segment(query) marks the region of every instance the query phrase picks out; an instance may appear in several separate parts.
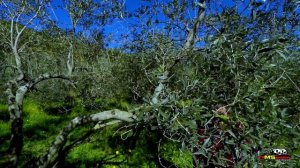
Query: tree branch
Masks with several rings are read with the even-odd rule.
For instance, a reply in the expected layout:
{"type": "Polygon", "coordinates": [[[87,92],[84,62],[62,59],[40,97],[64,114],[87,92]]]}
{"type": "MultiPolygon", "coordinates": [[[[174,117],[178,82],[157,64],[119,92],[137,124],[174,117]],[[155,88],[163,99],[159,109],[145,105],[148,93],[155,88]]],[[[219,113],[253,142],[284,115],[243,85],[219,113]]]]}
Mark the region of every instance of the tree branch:
{"type": "Polygon", "coordinates": [[[29,89],[30,89],[37,84],[43,81],[51,79],[60,79],[69,80],[71,79],[67,76],[62,74],[56,74],[52,75],[48,73],[45,73],[30,81],[29,81],[27,85],[29,89]]]}
{"type": "Polygon", "coordinates": [[[185,45],[185,49],[189,50],[193,49],[195,41],[197,34],[198,29],[201,23],[204,19],[206,6],[206,0],[200,0],[197,16],[197,18],[194,24],[193,23],[193,27],[192,29],[188,29],[188,32],[185,45]]]}
{"type": "MultiPolygon", "coordinates": [[[[85,125],[89,123],[91,123],[108,120],[112,119],[124,121],[129,122],[133,122],[136,120],[136,116],[135,116],[130,112],[123,111],[116,109],[112,110],[110,110],[86,116],[78,117],[74,118],[64,129],[56,138],[52,145],[48,150],[49,151],[45,152],[43,156],[41,156],[37,164],[40,168],[42,168],[46,167],[50,164],[53,159],[63,147],[66,144],[68,136],[69,135],[71,131],[80,126],[85,125]]],[[[118,122],[113,121],[112,123],[116,123],[118,122]]],[[[107,123],[107,125],[110,125],[111,123],[107,123]]],[[[106,126],[105,124],[101,126],[106,126]]],[[[97,127],[94,128],[97,129],[97,127]]]]}

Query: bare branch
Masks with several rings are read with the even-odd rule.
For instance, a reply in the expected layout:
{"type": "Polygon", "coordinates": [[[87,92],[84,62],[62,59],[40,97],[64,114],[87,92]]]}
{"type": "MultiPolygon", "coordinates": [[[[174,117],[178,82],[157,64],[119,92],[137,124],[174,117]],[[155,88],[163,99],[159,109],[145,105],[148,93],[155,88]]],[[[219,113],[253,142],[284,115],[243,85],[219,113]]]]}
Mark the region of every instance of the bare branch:
{"type": "Polygon", "coordinates": [[[73,49],[73,45],[70,41],[69,54],[68,52],[67,65],[67,72],[68,76],[71,76],[72,73],[74,68],[74,64],[73,49]]]}
{"type": "Polygon", "coordinates": [[[19,19],[24,11],[25,11],[25,7],[23,7],[17,17],[13,15],[11,19],[10,34],[10,45],[14,55],[15,59],[16,66],[18,71],[18,75],[16,79],[18,81],[19,81],[23,80],[24,76],[24,71],[23,73],[21,59],[19,53],[18,44],[20,40],[20,38],[24,31],[28,26],[38,15],[42,7],[42,3],[38,8],[34,15],[30,19],[22,28],[20,31],[18,27],[19,26],[18,23],[19,19]],[[15,26],[16,34],[17,35],[13,35],[15,34],[14,28],[15,26]],[[15,17],[16,17],[16,23],[14,23],[14,21],[15,17]]]}
{"type": "Polygon", "coordinates": [[[206,6],[206,0],[201,0],[199,4],[198,12],[197,17],[192,29],[187,29],[188,32],[185,45],[185,49],[189,50],[193,49],[195,41],[197,34],[198,29],[201,23],[204,19],[206,6]]]}
{"type": "Polygon", "coordinates": [[[71,131],[80,126],[85,125],[89,123],[91,123],[108,120],[113,119],[115,119],[114,122],[108,122],[108,123],[93,127],[96,129],[100,128],[100,127],[117,123],[119,123],[115,121],[117,120],[129,122],[133,122],[136,120],[136,116],[135,116],[130,112],[123,111],[116,109],[113,110],[105,111],[87,116],[77,117],[72,120],[56,138],[52,145],[47,152],[45,152],[43,156],[39,158],[38,166],[41,168],[47,167],[51,162],[55,156],[63,147],[67,141],[68,136],[71,131]]]}
{"type": "Polygon", "coordinates": [[[38,77],[34,79],[29,82],[28,82],[27,86],[30,88],[31,88],[35,85],[43,81],[51,79],[60,79],[69,80],[71,79],[67,76],[62,74],[56,74],[52,75],[48,73],[44,74],[43,74],[38,77]]]}

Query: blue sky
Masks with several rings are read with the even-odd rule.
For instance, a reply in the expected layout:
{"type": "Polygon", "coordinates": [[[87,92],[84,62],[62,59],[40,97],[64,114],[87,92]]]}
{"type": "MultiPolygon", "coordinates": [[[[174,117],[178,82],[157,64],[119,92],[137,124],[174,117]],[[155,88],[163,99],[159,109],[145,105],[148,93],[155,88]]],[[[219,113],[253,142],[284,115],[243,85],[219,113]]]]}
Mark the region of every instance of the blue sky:
{"type": "MultiPolygon", "coordinates": [[[[59,27],[63,28],[67,28],[69,27],[71,23],[70,24],[70,19],[66,10],[61,9],[63,8],[55,9],[54,9],[56,5],[62,5],[62,1],[60,0],[54,0],[52,4],[53,10],[49,11],[49,12],[53,14],[52,17],[52,19],[59,21],[58,22],[59,27]]],[[[126,0],[125,3],[126,9],[131,12],[138,8],[142,5],[142,1],[140,0],[126,0]]],[[[230,6],[234,5],[233,1],[231,0],[223,0],[222,4],[225,6],[230,6]]]]}
{"type": "MultiPolygon", "coordinates": [[[[123,33],[129,32],[131,28],[129,23],[134,21],[133,20],[127,19],[115,19],[113,23],[105,26],[104,29],[104,34],[108,37],[112,36],[112,39],[118,39],[115,41],[110,43],[108,47],[117,47],[119,43],[123,43],[122,39],[121,42],[119,36],[123,33]]],[[[70,28],[71,23],[67,11],[61,8],[55,10],[55,6],[59,5],[63,5],[61,0],[54,0],[52,4],[54,10],[49,12],[52,13],[52,19],[59,21],[57,23],[59,27],[64,29],[66,28],[70,28]]],[[[138,8],[144,3],[140,0],[126,0],[125,5],[127,10],[131,12],[138,8]]],[[[233,1],[231,0],[211,0],[211,2],[216,2],[225,7],[230,7],[235,5],[233,1]]],[[[243,2],[238,3],[238,10],[241,11],[245,8],[245,4],[249,3],[250,0],[245,0],[245,2],[241,3],[243,2]]],[[[214,10],[221,10],[220,6],[215,6],[214,10]]],[[[248,11],[243,14],[249,14],[249,11],[248,11]]],[[[266,3],[268,3],[268,0],[265,0],[265,4],[266,3]]],[[[256,0],[263,2],[264,0],[256,0]]],[[[81,30],[80,26],[77,30],[81,30]]],[[[161,0],[161,2],[167,2],[162,0],[161,0]]],[[[281,0],[282,2],[285,0],[281,0]]],[[[88,30],[86,33],[88,34],[88,30]]],[[[158,18],[161,19],[163,18],[158,18]]]]}

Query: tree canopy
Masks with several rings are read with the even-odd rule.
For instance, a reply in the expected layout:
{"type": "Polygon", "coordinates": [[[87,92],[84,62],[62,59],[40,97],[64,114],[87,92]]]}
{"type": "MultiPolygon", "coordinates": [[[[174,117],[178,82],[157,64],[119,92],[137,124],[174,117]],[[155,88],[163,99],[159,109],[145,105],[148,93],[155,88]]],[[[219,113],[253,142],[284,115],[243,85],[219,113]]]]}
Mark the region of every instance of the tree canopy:
{"type": "Polygon", "coordinates": [[[34,1],[14,0],[1,0],[0,5],[0,78],[0,134],[0,167],[184,167],[298,167],[300,154],[300,112],[299,27],[300,3],[295,0],[280,1],[276,0],[261,1],[257,0],[229,1],[205,0],[194,1],[190,0],[140,0],[134,9],[131,1],[116,0],[112,1],[86,0],[82,1],[72,0],[55,1],[49,0],[34,1]],[[261,155],[270,155],[269,149],[285,149],[290,160],[260,160],[261,155]]]}

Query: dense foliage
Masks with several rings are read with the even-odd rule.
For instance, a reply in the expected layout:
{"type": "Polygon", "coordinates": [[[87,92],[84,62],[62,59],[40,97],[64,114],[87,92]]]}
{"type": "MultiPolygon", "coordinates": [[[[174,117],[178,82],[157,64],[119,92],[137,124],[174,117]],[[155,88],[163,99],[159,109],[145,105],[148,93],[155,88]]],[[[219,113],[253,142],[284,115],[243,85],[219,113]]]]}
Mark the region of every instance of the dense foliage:
{"type": "Polygon", "coordinates": [[[16,12],[6,15],[1,12],[0,43],[0,95],[0,136],[0,167],[183,167],[300,167],[300,100],[299,13],[299,3],[295,1],[286,1],[283,5],[276,1],[270,1],[268,5],[256,1],[236,2],[236,6],[245,3],[243,11],[235,6],[218,9],[217,2],[201,0],[196,3],[189,1],[174,0],[167,3],[147,1],[135,11],[126,11],[121,1],[104,1],[100,3],[92,1],[64,1],[72,21],[70,30],[59,29],[52,20],[47,20],[48,3],[4,1],[0,3],[2,9],[16,12]],[[129,19],[140,20],[129,33],[128,41],[118,48],[109,48],[104,45],[106,38],[102,31],[98,32],[91,29],[97,24],[105,25],[114,20],[129,19]],[[271,148],[286,148],[292,159],[287,161],[271,160],[262,161],[257,158],[262,151],[271,148]],[[53,25],[50,29],[36,29],[34,25],[42,26],[53,25]],[[91,30],[90,36],[84,36],[82,27],[91,30]],[[188,16],[189,10],[195,10],[195,20],[188,16]],[[108,117],[119,113],[125,116],[108,117]],[[114,9],[111,13],[105,10],[109,7],[114,9]],[[29,18],[34,18],[37,22],[31,22],[29,18]],[[15,137],[22,137],[20,141],[16,141],[15,137]],[[155,12],[150,11],[151,6],[155,12]]]}

